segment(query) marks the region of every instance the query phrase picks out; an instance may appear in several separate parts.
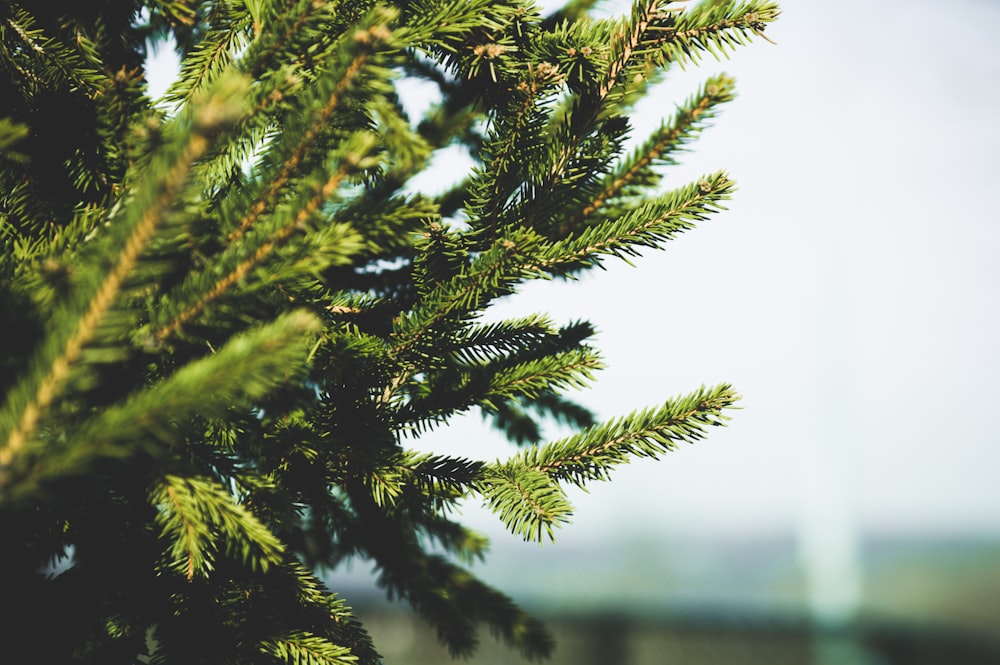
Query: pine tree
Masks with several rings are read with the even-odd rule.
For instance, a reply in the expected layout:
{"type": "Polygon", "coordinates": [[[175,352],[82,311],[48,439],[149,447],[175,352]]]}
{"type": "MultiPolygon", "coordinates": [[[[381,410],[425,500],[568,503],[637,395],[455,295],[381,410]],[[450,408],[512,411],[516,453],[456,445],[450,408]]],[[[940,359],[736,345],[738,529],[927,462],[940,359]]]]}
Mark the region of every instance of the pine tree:
{"type": "Polygon", "coordinates": [[[542,314],[497,322],[482,318],[487,306],[530,280],[564,278],[662,244],[722,208],[735,185],[724,171],[663,192],[662,172],[735,94],[731,77],[713,75],[648,138],[628,150],[630,109],[668,72],[760,37],[779,10],[769,1],[677,3],[637,0],[629,15],[608,20],[587,17],[593,0],[574,0],[547,17],[526,0],[229,0],[109,0],[87,3],[9,2],[0,8],[0,310],[4,319],[0,365],[0,577],[3,653],[39,662],[270,663],[377,663],[376,647],[343,599],[323,586],[319,574],[351,558],[373,562],[388,596],[411,604],[456,656],[471,653],[481,624],[529,656],[546,656],[553,643],[541,624],[467,570],[488,543],[452,517],[459,501],[487,504],[513,534],[546,542],[573,514],[564,487],[608,479],[614,467],[637,457],[658,457],[724,423],[738,395],[727,385],[704,388],[602,424],[564,392],[588,384],[602,364],[585,321],[559,325],[542,314]],[[412,451],[414,439],[429,440],[456,415],[477,409],[520,447],[508,460],[488,462],[412,451]],[[465,145],[478,163],[461,183],[440,195],[417,194],[406,186],[439,148],[465,145]],[[183,55],[181,73],[159,107],[146,95],[143,64],[147,41],[170,33],[183,55]],[[436,85],[442,98],[421,118],[407,118],[394,84],[405,77],[436,85]],[[544,443],[539,423],[552,417],[579,433],[544,443]]]}

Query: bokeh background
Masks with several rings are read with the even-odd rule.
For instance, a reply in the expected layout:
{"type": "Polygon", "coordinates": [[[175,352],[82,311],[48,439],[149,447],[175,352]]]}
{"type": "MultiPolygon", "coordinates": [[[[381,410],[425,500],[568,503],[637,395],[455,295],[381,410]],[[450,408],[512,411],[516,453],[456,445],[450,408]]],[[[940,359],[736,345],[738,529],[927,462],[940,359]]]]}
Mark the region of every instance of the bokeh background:
{"type": "MultiPolygon", "coordinates": [[[[996,663],[1000,661],[1000,317],[997,289],[1000,284],[1000,122],[1000,3],[989,0],[841,0],[836,3],[782,0],[783,17],[767,32],[777,45],[759,41],[726,59],[675,72],[640,107],[634,123],[638,141],[711,73],[724,70],[737,77],[739,96],[668,175],[668,187],[723,167],[741,187],[727,211],[630,266],[618,261],[574,283],[533,284],[494,307],[491,317],[543,311],[562,323],[581,318],[594,322],[608,367],[578,399],[607,419],[704,385],[730,381],[745,397],[729,428],[657,461],[642,461],[617,471],[612,481],[573,495],[576,516],[551,545],[522,544],[478,505],[466,506],[462,519],[493,537],[493,552],[475,571],[551,621],[560,640],[556,663],[996,663]]],[[[363,563],[330,575],[369,622],[387,663],[443,662],[428,628],[382,603],[363,563]]],[[[507,456],[512,449],[474,414],[419,441],[421,448],[481,459],[507,456]]],[[[462,153],[446,149],[414,189],[439,190],[471,164],[462,153]]],[[[150,88],[162,91],[176,69],[169,48],[153,57],[150,88]]],[[[402,81],[401,88],[414,113],[433,100],[429,88],[402,81]]],[[[486,637],[476,663],[521,662],[486,637]]],[[[597,14],[623,14],[628,3],[608,0],[597,14]]]]}

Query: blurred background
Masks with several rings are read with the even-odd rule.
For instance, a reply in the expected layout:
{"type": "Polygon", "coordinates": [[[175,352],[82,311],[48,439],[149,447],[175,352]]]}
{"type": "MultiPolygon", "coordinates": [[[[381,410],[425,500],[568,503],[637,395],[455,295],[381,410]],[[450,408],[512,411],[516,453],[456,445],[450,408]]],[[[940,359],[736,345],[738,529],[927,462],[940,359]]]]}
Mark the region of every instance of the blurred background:
{"type": "MultiPolygon", "coordinates": [[[[631,266],[617,261],[575,283],[534,284],[495,307],[496,318],[544,310],[560,323],[585,318],[595,323],[608,367],[579,399],[605,420],[709,383],[731,382],[745,397],[730,426],[657,462],[645,460],[617,470],[612,481],[573,495],[575,518],[550,545],[523,544],[476,504],[465,507],[461,519],[493,537],[492,553],[475,572],[551,622],[560,642],[553,663],[772,663],[1000,663],[1000,357],[998,165],[1000,118],[1000,3],[989,0],[842,0],[836,3],[782,0],[783,16],[767,33],[777,46],[759,40],[723,61],[675,72],[638,110],[634,135],[639,141],[711,72],[735,74],[739,95],[668,177],[667,186],[681,185],[722,167],[740,184],[730,209],[631,266]]],[[[431,630],[397,607],[384,605],[364,563],[329,577],[366,620],[387,663],[444,663],[431,630]]],[[[426,449],[490,461],[513,450],[475,414],[418,442],[426,449]]],[[[461,174],[470,162],[460,154],[444,150],[422,189],[441,189],[444,172],[461,174]]],[[[485,637],[475,663],[519,663],[518,656],[485,637]]],[[[159,50],[151,74],[151,88],[162,90],[175,71],[168,48],[159,50]]],[[[426,88],[401,84],[415,111],[431,102],[426,88]]],[[[628,3],[610,0],[598,6],[600,16],[624,13],[628,3]]]]}

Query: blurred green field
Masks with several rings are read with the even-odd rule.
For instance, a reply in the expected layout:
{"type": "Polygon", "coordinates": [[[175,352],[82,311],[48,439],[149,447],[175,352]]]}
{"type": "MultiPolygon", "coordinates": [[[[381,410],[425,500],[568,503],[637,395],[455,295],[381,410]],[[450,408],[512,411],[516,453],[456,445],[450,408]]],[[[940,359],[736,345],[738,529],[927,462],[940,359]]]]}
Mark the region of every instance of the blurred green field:
{"type": "MultiPolygon", "coordinates": [[[[1000,538],[867,538],[864,548],[865,597],[854,632],[836,636],[814,629],[805,610],[805,583],[798,571],[794,543],[788,538],[675,543],[671,546],[636,543],[627,547],[504,549],[494,553],[480,573],[547,621],[558,643],[551,665],[579,664],[647,665],[677,663],[681,665],[1000,665],[1000,538]]],[[[435,642],[432,630],[401,607],[386,605],[361,575],[339,576],[331,583],[349,596],[372,633],[387,664],[419,665],[450,662],[447,652],[435,642]]],[[[529,663],[484,632],[478,653],[466,663],[477,665],[529,663]]]]}

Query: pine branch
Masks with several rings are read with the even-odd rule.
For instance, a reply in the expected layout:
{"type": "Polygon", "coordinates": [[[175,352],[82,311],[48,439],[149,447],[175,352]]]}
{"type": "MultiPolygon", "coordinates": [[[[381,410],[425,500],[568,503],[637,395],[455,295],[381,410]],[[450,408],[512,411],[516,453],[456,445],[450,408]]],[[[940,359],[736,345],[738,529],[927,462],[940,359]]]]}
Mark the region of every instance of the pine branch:
{"type": "MultiPolygon", "coordinates": [[[[322,107],[309,111],[309,122],[292,125],[285,128],[295,140],[289,154],[281,158],[281,166],[277,173],[270,174],[262,193],[229,233],[228,241],[233,242],[242,237],[259,216],[274,205],[279,194],[286,188],[294,174],[298,173],[303,160],[310,151],[316,151],[316,143],[322,132],[326,132],[332,115],[344,104],[347,93],[356,88],[365,80],[372,80],[381,70],[371,67],[372,49],[380,47],[393,50],[397,47],[389,41],[391,33],[384,26],[377,24],[365,30],[359,30],[353,38],[355,51],[344,68],[336,68],[323,77],[322,81],[334,82],[322,107]]],[[[322,86],[313,94],[323,94],[322,86]]],[[[287,138],[280,147],[288,144],[287,138]]]]}
{"type": "Polygon", "coordinates": [[[310,24],[318,25],[325,20],[330,18],[330,5],[334,3],[315,2],[311,0],[299,0],[292,7],[285,7],[273,17],[278,20],[269,25],[263,36],[259,36],[248,48],[244,60],[247,64],[248,74],[257,79],[267,75],[280,68],[278,64],[281,55],[287,53],[286,46],[303,34],[308,34],[310,24]]]}
{"type": "Polygon", "coordinates": [[[529,658],[547,658],[551,653],[554,645],[551,637],[539,621],[522,610],[506,596],[480,581],[464,569],[449,562],[441,557],[404,551],[411,564],[398,569],[384,568],[379,583],[407,601],[436,628],[438,637],[448,648],[452,657],[466,657],[472,654],[477,646],[476,622],[484,622],[492,632],[529,658]]]}
{"type": "Polygon", "coordinates": [[[579,101],[572,111],[562,116],[562,126],[568,135],[548,164],[548,173],[537,186],[540,193],[550,192],[567,177],[567,169],[578,154],[586,138],[600,125],[599,121],[614,117],[636,88],[645,86],[651,62],[665,69],[673,61],[697,61],[699,51],[707,51],[718,57],[725,54],[735,46],[746,44],[751,34],[762,37],[766,24],[775,20],[780,12],[774,3],[757,1],[734,5],[728,2],[721,6],[697,5],[688,10],[670,7],[671,2],[660,0],[636,1],[629,21],[613,28],[607,70],[596,89],[583,91],[579,101]]]}
{"type": "Polygon", "coordinates": [[[6,484],[8,470],[23,447],[33,439],[39,420],[59,396],[85,348],[95,337],[120,296],[124,285],[146,250],[157,235],[175,198],[185,183],[193,162],[209,148],[210,136],[232,120],[237,111],[242,86],[236,81],[230,81],[194,113],[194,120],[149,169],[144,185],[129,203],[126,214],[112,226],[112,235],[104,245],[114,257],[113,263],[102,272],[94,286],[82,288],[66,306],[35,360],[29,373],[11,393],[0,417],[3,444],[0,448],[0,487],[6,484]]]}
{"type": "Polygon", "coordinates": [[[514,397],[534,398],[543,393],[571,389],[583,389],[593,378],[593,372],[604,367],[595,351],[588,347],[584,346],[566,352],[558,353],[503,369],[494,375],[490,384],[489,391],[483,401],[487,405],[493,405],[498,399],[508,399],[514,397]]]}
{"type": "Polygon", "coordinates": [[[376,505],[385,510],[391,507],[402,509],[404,503],[414,514],[414,521],[423,524],[424,520],[419,510],[413,510],[412,502],[425,503],[430,502],[439,507],[452,503],[464,496],[469,488],[477,482],[481,474],[482,463],[461,458],[415,453],[411,451],[403,451],[392,454],[374,466],[369,472],[367,483],[370,494],[376,505]]]}
{"type": "Polygon", "coordinates": [[[37,25],[36,18],[17,3],[11,2],[8,10],[11,14],[0,21],[0,56],[21,73],[27,87],[34,88],[55,82],[64,83],[95,93],[105,79],[96,62],[89,62],[76,51],[67,47],[54,37],[45,34],[37,25]],[[40,73],[49,80],[38,79],[40,73]]]}
{"type": "Polygon", "coordinates": [[[520,85],[512,95],[504,113],[494,114],[489,138],[482,147],[480,154],[482,165],[475,169],[468,190],[467,213],[475,227],[483,230],[486,238],[493,238],[510,221],[503,211],[511,206],[511,198],[527,178],[535,156],[544,152],[546,143],[544,128],[550,116],[544,105],[545,99],[553,95],[561,82],[560,74],[549,62],[532,66],[529,62],[528,68],[529,78],[520,85]]]}
{"type": "MultiPolygon", "coordinates": [[[[244,242],[230,245],[214,263],[214,270],[195,273],[176,289],[174,295],[168,299],[168,307],[158,311],[154,329],[148,333],[149,345],[160,345],[249,275],[251,271],[260,266],[297,233],[301,232],[323,203],[332,198],[348,176],[369,163],[368,153],[374,145],[370,136],[358,133],[345,147],[337,168],[301,202],[280,208],[269,220],[271,228],[262,229],[244,242]]],[[[339,242],[328,247],[328,260],[346,262],[359,248],[357,240],[348,229],[340,227],[339,242]]]]}
{"type": "Polygon", "coordinates": [[[542,469],[519,468],[509,463],[487,471],[479,486],[479,490],[489,507],[512,533],[520,536],[526,541],[542,542],[544,536],[554,542],[554,529],[569,522],[573,512],[564,490],[542,469]]]}
{"type": "MultiPolygon", "coordinates": [[[[23,124],[14,122],[10,118],[0,117],[0,160],[11,162],[22,163],[28,158],[14,148],[29,135],[30,130],[28,126],[23,124]]],[[[6,232],[7,226],[0,227],[0,233],[6,232]]]]}
{"type": "Polygon", "coordinates": [[[466,0],[458,4],[447,0],[413,0],[407,3],[407,24],[413,39],[433,55],[440,52],[452,57],[451,64],[461,68],[461,53],[471,60],[475,58],[475,47],[491,38],[498,38],[514,23],[533,19],[523,4],[516,0],[466,0]]]}
{"type": "MultiPolygon", "coordinates": [[[[184,299],[172,299],[174,303],[188,302],[184,308],[173,306],[156,317],[161,321],[149,337],[156,344],[164,342],[269,259],[299,231],[335,193],[348,176],[374,165],[368,154],[375,148],[375,137],[362,130],[343,137],[328,161],[338,165],[333,171],[324,173],[326,166],[314,167],[307,157],[311,155],[325,156],[321,146],[329,139],[331,120],[340,107],[351,102],[351,97],[371,92],[376,82],[385,79],[384,55],[400,48],[385,23],[392,14],[375,13],[375,23],[357,29],[345,44],[341,63],[319,77],[313,89],[304,93],[302,103],[310,117],[309,123],[290,125],[285,135],[273,147],[267,158],[277,160],[274,164],[261,166],[270,176],[261,181],[263,188],[229,233],[227,250],[215,260],[213,269],[192,275],[179,289],[178,294],[190,294],[184,299]],[[280,198],[294,180],[298,180],[297,187],[308,191],[304,199],[293,205],[281,205],[280,198]],[[258,223],[267,227],[250,239],[245,235],[258,223]],[[302,178],[303,167],[312,168],[314,176],[302,178]],[[317,176],[326,180],[314,185],[317,176]],[[261,217],[274,208],[265,221],[261,217]]],[[[312,251],[313,265],[300,262],[294,270],[318,271],[324,269],[317,259],[323,258],[326,265],[346,262],[357,253],[357,238],[345,230],[338,235],[331,230],[329,241],[322,246],[323,256],[312,251]]],[[[324,240],[314,234],[313,240],[324,240]]]]}
{"type": "Polygon", "coordinates": [[[173,84],[168,88],[163,97],[164,101],[175,104],[178,108],[194,99],[201,92],[209,87],[232,62],[236,54],[251,41],[252,17],[248,9],[239,10],[237,5],[227,3],[222,10],[214,11],[211,17],[217,22],[208,28],[194,50],[186,55],[181,64],[180,74],[173,84]]]}
{"type": "Polygon", "coordinates": [[[559,390],[584,388],[592,379],[594,371],[604,367],[592,348],[583,346],[564,351],[541,354],[536,358],[516,360],[517,355],[501,358],[492,363],[465,368],[446,367],[439,372],[427,372],[425,379],[406,385],[412,397],[395,412],[393,421],[414,428],[421,432],[477,405],[490,412],[496,412],[507,401],[519,399],[533,399],[542,394],[559,390]]]}
{"type": "Polygon", "coordinates": [[[497,297],[510,293],[514,285],[520,281],[537,274],[530,266],[524,267],[524,257],[531,255],[539,245],[541,238],[529,230],[516,230],[500,239],[489,249],[471,261],[467,268],[453,278],[440,284],[428,294],[412,311],[395,322],[393,334],[398,341],[391,352],[402,358],[441,324],[463,317],[470,312],[485,308],[486,304],[497,297]]]}
{"type": "MultiPolygon", "coordinates": [[[[270,324],[235,337],[216,353],[189,363],[168,377],[116,405],[110,406],[77,426],[64,442],[50,442],[45,446],[44,464],[21,461],[16,475],[12,471],[4,492],[23,494],[39,483],[70,475],[85,474],[97,458],[123,458],[141,451],[161,457],[169,445],[179,443],[187,432],[176,425],[201,418],[225,418],[241,408],[252,408],[255,402],[302,372],[307,350],[302,337],[318,333],[318,320],[300,310],[284,316],[270,324]],[[233,374],[232,367],[240,367],[239,374],[233,374]]],[[[28,450],[37,456],[42,451],[28,450]]]]}
{"type": "Polygon", "coordinates": [[[537,314],[515,319],[504,320],[486,324],[471,324],[463,329],[451,344],[450,353],[457,362],[475,365],[502,358],[509,354],[537,345],[555,333],[554,325],[547,316],[537,314]]]}
{"type": "Polygon", "coordinates": [[[578,403],[572,401],[555,392],[543,392],[527,403],[531,408],[542,416],[552,419],[558,423],[576,429],[583,429],[591,427],[595,424],[595,417],[591,410],[578,403]]]}
{"type": "Polygon", "coordinates": [[[705,438],[707,427],[724,425],[728,418],[723,412],[733,407],[739,396],[726,384],[709,389],[703,388],[691,394],[668,401],[661,407],[640,412],[596,426],[585,432],[522,453],[510,463],[524,466],[556,480],[570,482],[582,487],[589,480],[607,480],[612,467],[625,462],[631,457],[657,457],[675,449],[680,442],[692,443],[705,438]]]}
{"type": "Polygon", "coordinates": [[[415,252],[413,238],[426,223],[440,218],[437,202],[420,195],[410,196],[382,197],[372,187],[336,210],[336,219],[356,229],[365,229],[365,248],[362,254],[365,258],[394,258],[404,254],[408,255],[415,252]]]}
{"type": "Polygon", "coordinates": [[[650,36],[658,21],[673,14],[665,8],[672,3],[661,0],[644,0],[634,3],[629,21],[620,23],[600,22],[590,33],[599,39],[606,30],[610,32],[610,44],[606,46],[600,41],[577,48],[572,46],[569,51],[572,58],[581,58],[587,68],[592,67],[589,58],[605,64],[606,69],[596,86],[581,74],[579,96],[575,98],[570,111],[556,118],[560,123],[552,130],[555,135],[565,134],[546,166],[546,171],[538,185],[539,192],[543,194],[550,192],[565,178],[568,166],[579,154],[586,137],[592,134],[608,108],[621,101],[622,94],[612,95],[612,91],[619,90],[628,84],[627,75],[638,66],[644,73],[645,63],[640,61],[636,66],[636,55],[644,55],[649,46],[650,36]]]}
{"type": "Polygon", "coordinates": [[[625,259],[638,255],[640,247],[659,248],[663,242],[693,227],[695,223],[706,219],[711,213],[724,209],[720,202],[727,200],[734,189],[734,184],[724,172],[718,172],[660,197],[631,210],[617,219],[590,226],[582,232],[551,244],[541,255],[541,259],[534,267],[557,274],[578,270],[584,267],[599,266],[604,256],[613,256],[625,259]]]}
{"type": "Polygon", "coordinates": [[[620,27],[613,33],[610,48],[610,54],[607,72],[596,93],[598,99],[606,99],[613,89],[626,83],[627,76],[634,67],[634,55],[643,55],[649,49],[650,36],[657,29],[657,24],[682,9],[667,7],[672,4],[673,0],[637,0],[633,5],[630,19],[626,25],[620,27]]]}
{"type": "Polygon", "coordinates": [[[455,232],[436,220],[429,223],[421,234],[421,238],[416,241],[412,275],[418,294],[425,295],[431,292],[435,286],[456,276],[468,261],[469,253],[464,234],[455,232]]]}
{"type": "Polygon", "coordinates": [[[704,51],[719,59],[726,56],[738,46],[748,44],[751,37],[756,36],[771,42],[764,33],[768,24],[776,20],[780,12],[776,3],[763,0],[751,0],[743,3],[702,3],[695,5],[689,10],[677,15],[676,20],[660,29],[662,36],[655,59],[662,67],[676,61],[681,67],[686,63],[698,64],[704,51]]]}
{"type": "Polygon", "coordinates": [[[479,478],[483,465],[479,462],[459,458],[429,454],[417,454],[409,453],[402,466],[413,476],[412,485],[424,495],[456,495],[462,492],[479,478]]]}
{"type": "MultiPolygon", "coordinates": [[[[594,333],[590,324],[575,323],[558,330],[536,330],[521,327],[523,322],[535,323],[535,316],[525,320],[502,322],[485,326],[466,325],[437,340],[435,354],[444,361],[437,367],[430,359],[424,358],[425,371],[411,379],[400,378],[409,400],[396,408],[392,421],[407,426],[409,434],[420,434],[439,424],[445,423],[452,416],[478,405],[488,414],[511,413],[510,402],[519,401],[558,408],[563,405],[551,398],[555,391],[582,387],[602,365],[595,351],[581,342],[594,333]],[[502,345],[490,351],[495,357],[457,363],[449,362],[445,354],[452,354],[462,346],[468,331],[498,333],[505,335],[502,345]]],[[[425,357],[433,349],[424,349],[425,357]]],[[[528,427],[537,429],[532,422],[528,427]]]]}
{"type": "Polygon", "coordinates": [[[562,223],[554,236],[560,238],[577,228],[608,203],[620,197],[639,192],[656,184],[658,179],[652,167],[659,164],[672,165],[677,163],[673,155],[696,137],[716,114],[718,105],[733,100],[734,80],[726,75],[717,75],[707,80],[697,93],[684,102],[677,110],[670,122],[665,122],[618,167],[601,185],[599,190],[581,211],[562,223]]]}
{"type": "Polygon", "coordinates": [[[722,411],[733,406],[738,397],[727,384],[711,389],[703,389],[684,397],[669,401],[659,408],[636,413],[595,426],[584,432],[555,442],[533,447],[502,463],[497,463],[487,468],[479,489],[487,505],[496,513],[511,532],[528,540],[554,539],[554,529],[567,522],[572,510],[559,483],[568,482],[583,487],[588,481],[609,479],[612,468],[636,457],[657,458],[675,449],[679,442],[695,442],[705,437],[707,427],[723,425],[728,418],[722,411]]]}
{"type": "Polygon", "coordinates": [[[206,577],[210,574],[216,554],[220,551],[232,556],[240,555],[244,564],[255,570],[266,572],[270,566],[281,564],[284,546],[250,511],[235,502],[227,490],[213,480],[202,478],[184,478],[168,474],[150,494],[150,503],[158,509],[156,520],[161,529],[161,538],[170,544],[170,559],[169,568],[191,581],[196,575],[206,577]]]}
{"type": "Polygon", "coordinates": [[[458,559],[463,565],[470,566],[476,562],[484,562],[490,542],[486,536],[470,529],[455,521],[434,515],[428,515],[423,517],[416,526],[422,537],[422,542],[430,541],[458,559]]]}
{"type": "Polygon", "coordinates": [[[542,438],[541,428],[538,422],[527,411],[519,401],[507,401],[496,404],[494,410],[484,415],[491,417],[494,428],[502,432],[508,440],[517,445],[538,444],[542,438]]]}
{"type": "Polygon", "coordinates": [[[357,665],[357,657],[351,653],[349,648],[336,645],[321,637],[302,631],[298,631],[268,639],[259,643],[259,649],[261,653],[277,658],[290,665],[357,665]]]}
{"type": "Polygon", "coordinates": [[[406,599],[419,614],[435,627],[439,638],[454,656],[469,656],[476,647],[476,623],[483,622],[502,638],[530,658],[550,655],[553,646],[551,637],[541,624],[514,604],[508,597],[480,581],[466,570],[439,556],[429,555],[421,549],[405,515],[393,516],[377,509],[365,490],[349,481],[345,488],[350,496],[352,505],[364,527],[357,535],[362,548],[374,561],[381,571],[378,581],[390,597],[406,599]]]}
{"type": "Polygon", "coordinates": [[[328,614],[334,620],[330,632],[330,639],[336,644],[340,644],[350,649],[351,653],[357,658],[354,665],[378,665],[383,662],[373,644],[370,636],[345,602],[334,594],[324,594],[327,602],[328,614]]]}

